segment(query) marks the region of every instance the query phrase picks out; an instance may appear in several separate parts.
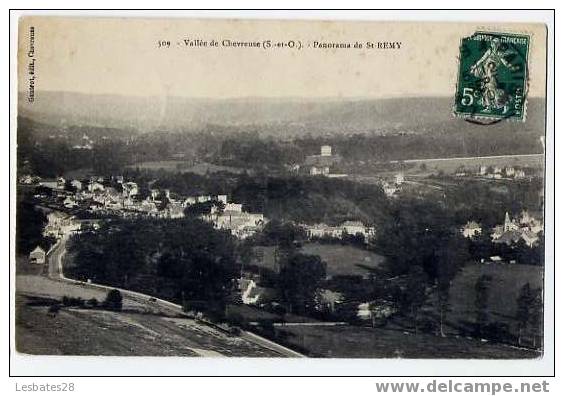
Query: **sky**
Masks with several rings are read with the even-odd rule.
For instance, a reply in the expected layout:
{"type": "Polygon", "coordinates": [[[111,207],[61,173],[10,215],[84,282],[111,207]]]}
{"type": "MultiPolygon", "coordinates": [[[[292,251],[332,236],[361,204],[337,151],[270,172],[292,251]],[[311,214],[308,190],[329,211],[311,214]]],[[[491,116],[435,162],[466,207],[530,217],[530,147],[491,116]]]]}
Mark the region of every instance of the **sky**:
{"type": "Polygon", "coordinates": [[[297,97],[302,98],[376,98],[410,96],[451,96],[455,93],[460,39],[478,30],[526,33],[531,36],[529,63],[530,81],[529,96],[545,96],[545,30],[543,25],[474,24],[459,23],[277,21],[174,19],[92,18],[68,17],[27,17],[20,20],[19,33],[19,90],[25,93],[29,85],[30,26],[34,26],[35,91],[67,91],[91,94],[110,94],[130,96],[174,96],[204,98],[266,97],[275,98],[297,97]],[[267,49],[223,47],[222,40],[281,43],[292,41],[303,48],[271,48],[267,49]],[[313,48],[315,41],[327,43],[363,43],[363,49],[340,49],[313,48]],[[183,39],[217,40],[218,47],[185,47],[183,39]],[[366,42],[395,43],[396,49],[366,49],[366,42]],[[159,40],[172,42],[170,47],[159,47],[159,40]]]}

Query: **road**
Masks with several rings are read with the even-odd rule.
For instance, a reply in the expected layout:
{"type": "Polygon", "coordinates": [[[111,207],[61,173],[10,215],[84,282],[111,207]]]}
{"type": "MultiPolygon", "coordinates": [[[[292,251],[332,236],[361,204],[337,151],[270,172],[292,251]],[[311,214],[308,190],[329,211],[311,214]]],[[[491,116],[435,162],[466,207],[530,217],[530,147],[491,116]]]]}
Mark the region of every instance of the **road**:
{"type": "MultiPolygon", "coordinates": [[[[122,293],[124,306],[133,307],[140,307],[147,311],[154,312],[159,312],[166,315],[187,316],[180,305],[145,294],[125,289],[111,287],[98,284],[81,282],[65,277],[63,270],[63,258],[66,253],[66,248],[69,237],[66,233],[57,243],[51,251],[48,257],[48,279],[43,279],[43,284],[35,279],[30,279],[30,275],[22,278],[17,286],[26,289],[35,289],[36,292],[49,288],[50,291],[53,288],[60,290],[60,295],[84,295],[85,292],[90,293],[95,293],[98,299],[108,291],[112,289],[117,289],[122,293]],[[49,280],[54,281],[54,284],[44,284],[49,280]]],[[[248,331],[242,331],[240,338],[249,343],[253,343],[262,348],[274,351],[278,355],[285,357],[306,357],[301,354],[248,331]]],[[[208,327],[205,323],[197,322],[202,327],[208,327]]],[[[204,355],[213,355],[213,351],[209,351],[209,354],[204,355]]],[[[204,350],[199,350],[201,356],[204,350]]]]}

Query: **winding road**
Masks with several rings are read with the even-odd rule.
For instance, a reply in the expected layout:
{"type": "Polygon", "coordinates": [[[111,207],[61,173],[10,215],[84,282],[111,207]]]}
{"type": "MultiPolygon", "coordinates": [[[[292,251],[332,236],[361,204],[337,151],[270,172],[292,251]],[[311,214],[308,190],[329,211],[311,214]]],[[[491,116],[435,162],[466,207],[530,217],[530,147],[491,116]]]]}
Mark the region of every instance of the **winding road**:
{"type": "MultiPolygon", "coordinates": [[[[109,290],[116,289],[122,293],[124,307],[141,308],[145,311],[154,312],[158,314],[180,317],[187,316],[180,305],[145,294],[125,289],[117,288],[99,284],[82,282],[65,277],[63,269],[63,258],[65,254],[69,235],[65,234],[50,251],[46,268],[47,276],[33,275],[17,275],[16,288],[18,293],[61,298],[63,296],[71,296],[94,297],[101,301],[109,290]]],[[[275,355],[285,357],[307,357],[299,353],[248,331],[241,331],[240,335],[230,337],[243,340],[267,351],[273,351],[275,355]]],[[[213,328],[200,321],[193,321],[191,326],[197,326],[205,332],[213,328]]],[[[198,349],[197,353],[201,356],[217,356],[216,352],[209,350],[198,349]]]]}

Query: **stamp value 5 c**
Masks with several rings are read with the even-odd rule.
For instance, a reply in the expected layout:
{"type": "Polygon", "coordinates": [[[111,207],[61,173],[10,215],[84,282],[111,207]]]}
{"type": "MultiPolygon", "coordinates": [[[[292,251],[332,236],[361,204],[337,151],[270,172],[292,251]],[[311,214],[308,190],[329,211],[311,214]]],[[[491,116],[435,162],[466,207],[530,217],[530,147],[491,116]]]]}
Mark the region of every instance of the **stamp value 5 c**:
{"type": "Polygon", "coordinates": [[[461,40],[457,88],[455,96],[454,114],[471,121],[483,120],[493,122],[505,119],[525,121],[528,71],[527,65],[530,37],[526,35],[505,33],[478,32],[461,40]]]}

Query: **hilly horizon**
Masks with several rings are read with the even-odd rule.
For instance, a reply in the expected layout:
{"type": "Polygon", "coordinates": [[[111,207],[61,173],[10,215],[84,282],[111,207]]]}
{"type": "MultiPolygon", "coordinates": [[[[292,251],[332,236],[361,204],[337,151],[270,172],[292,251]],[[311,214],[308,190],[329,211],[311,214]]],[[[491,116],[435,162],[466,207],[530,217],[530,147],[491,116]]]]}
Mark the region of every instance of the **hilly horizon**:
{"type": "Polygon", "coordinates": [[[77,93],[37,91],[35,103],[29,104],[21,92],[19,96],[19,116],[57,127],[64,127],[73,125],[125,129],[143,133],[162,131],[176,132],[196,130],[212,125],[223,127],[247,128],[258,130],[259,134],[283,137],[289,137],[306,133],[314,135],[350,133],[365,133],[381,135],[391,133],[443,133],[489,129],[495,133],[522,133],[544,135],[545,107],[545,98],[529,98],[526,122],[503,121],[490,126],[474,125],[452,115],[452,97],[361,99],[326,98],[322,99],[272,98],[205,99],[177,97],[133,97],[114,95],[89,95],[77,93]]]}

